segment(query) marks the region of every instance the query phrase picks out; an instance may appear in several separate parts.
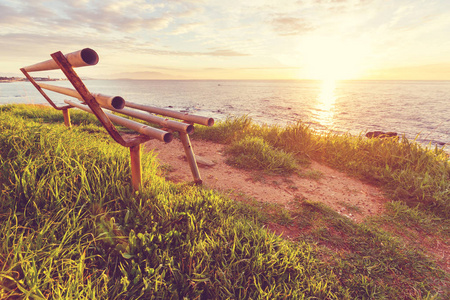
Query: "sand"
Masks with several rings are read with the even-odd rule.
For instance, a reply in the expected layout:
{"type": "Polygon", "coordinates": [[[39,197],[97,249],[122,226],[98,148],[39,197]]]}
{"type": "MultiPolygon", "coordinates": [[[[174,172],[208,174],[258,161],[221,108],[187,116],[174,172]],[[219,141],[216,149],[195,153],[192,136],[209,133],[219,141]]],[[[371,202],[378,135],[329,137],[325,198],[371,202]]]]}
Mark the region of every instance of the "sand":
{"type": "MultiPolygon", "coordinates": [[[[201,140],[194,140],[191,145],[198,159],[199,171],[205,187],[214,189],[223,193],[236,201],[246,201],[250,199],[263,203],[271,203],[279,205],[289,210],[294,208],[297,200],[302,199],[321,202],[342,215],[358,223],[364,222],[369,217],[382,215],[385,211],[385,204],[390,200],[385,197],[381,189],[361,181],[320,163],[313,161],[310,166],[302,170],[301,174],[320,174],[319,179],[315,179],[310,176],[293,175],[289,176],[279,176],[267,175],[260,171],[248,171],[231,167],[225,163],[224,145],[201,140]]],[[[181,143],[179,140],[174,139],[171,143],[166,144],[153,140],[145,143],[143,149],[155,153],[167,180],[178,183],[193,183],[194,180],[181,143]]],[[[445,270],[450,271],[450,246],[448,242],[436,236],[422,233],[405,227],[404,231],[413,231],[412,235],[404,235],[404,242],[410,247],[425,249],[427,253],[437,259],[438,264],[445,270]]],[[[286,239],[295,240],[302,232],[295,226],[286,226],[275,223],[269,221],[267,228],[286,239]]],[[[390,231],[397,231],[386,224],[384,229],[390,231]]],[[[402,235],[401,231],[395,234],[402,235]]]]}
{"type": "MultiPolygon", "coordinates": [[[[384,205],[388,200],[378,188],[314,161],[300,173],[305,176],[293,175],[288,176],[276,175],[268,175],[260,171],[249,171],[235,168],[225,164],[224,145],[201,140],[196,140],[191,142],[194,152],[198,158],[197,162],[204,187],[215,189],[236,199],[251,198],[260,202],[276,203],[287,209],[291,208],[296,199],[304,199],[321,202],[343,215],[357,222],[361,222],[370,216],[383,214],[384,205]],[[312,178],[307,174],[320,174],[319,179],[312,178]]],[[[182,145],[179,140],[174,139],[171,143],[165,144],[155,140],[145,143],[143,149],[154,152],[165,172],[166,179],[177,183],[182,182],[193,182],[193,177],[186,159],[182,145]]]]}

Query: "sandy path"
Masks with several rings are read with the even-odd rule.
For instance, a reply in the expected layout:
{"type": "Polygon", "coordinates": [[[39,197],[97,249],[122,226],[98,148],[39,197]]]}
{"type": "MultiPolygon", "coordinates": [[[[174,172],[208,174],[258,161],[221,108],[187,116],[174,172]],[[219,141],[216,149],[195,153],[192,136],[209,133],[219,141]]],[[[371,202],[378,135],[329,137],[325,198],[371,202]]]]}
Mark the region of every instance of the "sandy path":
{"type": "MultiPolygon", "coordinates": [[[[389,201],[380,189],[321,164],[314,162],[302,172],[320,172],[322,175],[319,180],[295,175],[287,176],[270,176],[257,171],[247,171],[231,167],[225,163],[224,145],[200,140],[193,140],[192,145],[195,154],[201,158],[198,163],[204,186],[218,190],[237,200],[245,200],[247,196],[264,203],[275,203],[289,209],[296,198],[322,202],[332,209],[349,218],[359,223],[371,216],[378,216],[384,213],[385,203],[389,201]],[[201,160],[212,163],[212,167],[202,164],[201,160]]],[[[174,140],[168,144],[164,144],[158,141],[152,140],[144,144],[143,149],[152,150],[156,153],[161,165],[166,172],[166,179],[175,182],[193,182],[193,178],[180,141],[174,140]]],[[[407,235],[404,242],[412,247],[424,248],[432,256],[436,258],[439,265],[448,272],[450,268],[450,249],[448,242],[436,237],[414,232],[415,240],[411,240],[407,235]]],[[[299,230],[293,226],[285,226],[271,222],[265,225],[277,234],[289,239],[295,239],[299,234],[299,230]]]]}
{"type": "MultiPolygon", "coordinates": [[[[225,146],[202,140],[193,140],[192,145],[195,155],[200,156],[198,163],[203,184],[207,187],[215,189],[237,198],[241,198],[243,194],[261,202],[277,203],[288,209],[293,200],[297,198],[322,202],[336,211],[358,222],[362,221],[368,216],[381,214],[384,209],[384,204],[388,201],[379,189],[314,161],[303,173],[313,172],[322,174],[320,179],[312,179],[305,176],[292,175],[288,176],[271,176],[255,171],[247,171],[231,167],[224,162],[226,158],[223,152],[225,146]],[[214,164],[210,167],[202,163],[202,159],[214,164]]],[[[145,144],[143,149],[152,150],[156,153],[161,165],[167,168],[166,179],[175,182],[192,182],[193,178],[180,141],[175,138],[171,143],[165,144],[155,140],[151,140],[145,144]]]]}

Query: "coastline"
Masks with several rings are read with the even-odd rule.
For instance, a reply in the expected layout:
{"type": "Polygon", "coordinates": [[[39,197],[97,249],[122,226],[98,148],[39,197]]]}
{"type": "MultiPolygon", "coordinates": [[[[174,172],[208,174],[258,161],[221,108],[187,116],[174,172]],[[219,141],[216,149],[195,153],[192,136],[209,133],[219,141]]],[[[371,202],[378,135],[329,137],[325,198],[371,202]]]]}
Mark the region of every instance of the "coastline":
{"type": "MultiPolygon", "coordinates": [[[[159,107],[171,107],[175,110],[212,117],[220,121],[229,117],[246,115],[259,124],[284,126],[298,122],[303,122],[312,128],[325,133],[329,131],[358,135],[373,131],[396,132],[400,135],[404,135],[411,140],[416,139],[421,143],[441,146],[450,143],[450,133],[448,129],[448,117],[450,109],[444,95],[450,94],[450,85],[446,82],[432,82],[428,81],[412,82],[397,81],[389,82],[346,82],[338,83],[333,87],[322,86],[320,82],[306,81],[207,81],[127,80],[86,80],[85,84],[92,92],[121,96],[127,101],[159,107]]],[[[24,103],[32,99],[38,103],[45,101],[31,84],[24,82],[15,82],[9,87],[2,84],[2,96],[0,100],[3,104],[9,100],[24,103]]],[[[63,96],[51,93],[52,101],[64,105],[63,96]]],[[[55,85],[70,87],[69,82],[56,82],[55,85]]]]}
{"type": "MultiPolygon", "coordinates": [[[[0,83],[4,83],[21,82],[28,82],[30,81],[26,78],[14,77],[0,77],[0,83]]],[[[67,79],[58,79],[47,77],[34,77],[32,78],[36,81],[62,81],[67,79]]]]}
{"type": "MultiPolygon", "coordinates": [[[[201,166],[205,186],[191,185],[189,173],[183,180],[181,166],[188,166],[176,145],[157,143],[145,145],[142,157],[145,184],[139,192],[133,193],[129,187],[129,150],[111,143],[103,129],[95,125],[95,117],[83,112],[73,111],[73,126],[70,131],[64,126],[61,112],[51,109],[36,109],[29,105],[17,105],[0,113],[2,156],[5,162],[1,166],[4,234],[9,233],[4,253],[7,275],[24,283],[20,290],[24,293],[34,287],[26,285],[32,270],[70,273],[77,272],[83,281],[74,281],[77,288],[97,287],[96,283],[89,284],[90,279],[102,278],[102,286],[126,281],[127,296],[138,297],[143,280],[166,287],[165,295],[180,295],[179,286],[192,279],[192,268],[201,269],[201,284],[192,284],[181,294],[194,298],[195,294],[218,292],[222,287],[261,296],[254,283],[263,284],[286,298],[313,282],[324,289],[318,294],[305,294],[312,296],[332,295],[336,299],[363,298],[369,288],[386,298],[394,299],[431,294],[446,298],[449,279],[448,203],[437,199],[448,194],[448,164],[431,152],[425,152],[413,142],[401,143],[378,139],[356,139],[346,136],[315,137],[306,127],[261,129],[242,119],[198,130],[191,140],[196,154],[217,165],[201,166]],[[261,170],[242,170],[226,164],[225,146],[256,135],[267,143],[278,141],[276,151],[289,150],[300,160],[311,158],[309,166],[304,160],[297,173],[272,176],[261,170]],[[34,258],[45,249],[49,252],[38,266],[14,260],[14,251],[23,257],[34,258]],[[371,198],[381,208],[368,216],[371,198]],[[269,280],[259,277],[261,270],[270,275],[269,280]],[[214,187],[217,183],[230,184],[221,189],[214,187]],[[167,275],[154,278],[159,269],[167,275]],[[25,233],[18,228],[30,228],[25,233]],[[186,263],[180,266],[170,261],[186,263]],[[292,279],[286,279],[286,269],[292,279]],[[138,278],[136,270],[142,270],[138,278]],[[233,285],[239,279],[239,287],[233,285]]],[[[45,294],[51,294],[43,276],[38,281],[45,294]]],[[[69,284],[64,277],[54,276],[59,286],[69,284]]],[[[19,293],[12,282],[8,282],[10,289],[19,293]]],[[[256,153],[248,159],[257,158],[256,153]]]]}

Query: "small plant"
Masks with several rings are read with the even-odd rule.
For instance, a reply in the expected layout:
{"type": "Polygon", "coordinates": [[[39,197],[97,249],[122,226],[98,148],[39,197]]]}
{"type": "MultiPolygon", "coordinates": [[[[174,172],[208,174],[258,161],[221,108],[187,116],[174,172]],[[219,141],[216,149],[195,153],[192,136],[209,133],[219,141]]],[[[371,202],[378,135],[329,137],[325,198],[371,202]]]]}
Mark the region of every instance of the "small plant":
{"type": "Polygon", "coordinates": [[[167,164],[160,165],[160,170],[163,175],[163,176],[167,176],[170,173],[174,171],[174,169],[171,165],[167,164]]]}
{"type": "Polygon", "coordinates": [[[297,186],[293,185],[289,185],[288,188],[294,191],[297,191],[299,188],[297,186]]]}
{"type": "Polygon", "coordinates": [[[226,150],[226,152],[229,156],[226,162],[231,165],[246,169],[257,169],[269,172],[283,174],[290,174],[298,168],[295,159],[292,155],[281,150],[279,150],[268,144],[261,138],[255,137],[248,137],[233,143],[226,150]]]}
{"type": "Polygon", "coordinates": [[[291,224],[293,220],[291,215],[289,211],[285,209],[281,209],[278,214],[278,223],[282,225],[289,225],[291,224]]]}
{"type": "Polygon", "coordinates": [[[316,180],[319,180],[324,177],[324,175],[321,171],[315,170],[308,170],[305,172],[299,172],[299,176],[305,178],[316,180]]]}
{"type": "Polygon", "coordinates": [[[266,179],[263,172],[259,171],[256,171],[251,173],[251,177],[253,182],[258,182],[265,183],[266,181],[266,179]]]}
{"type": "Polygon", "coordinates": [[[229,117],[225,120],[219,122],[212,127],[205,127],[201,126],[196,128],[195,132],[193,135],[194,138],[200,138],[211,141],[219,143],[227,144],[240,139],[248,134],[248,132],[251,132],[254,125],[251,119],[247,116],[240,117],[229,117]]]}
{"type": "Polygon", "coordinates": [[[338,204],[339,204],[348,210],[348,211],[353,212],[360,212],[361,210],[358,206],[354,205],[344,202],[338,202],[338,204]]]}

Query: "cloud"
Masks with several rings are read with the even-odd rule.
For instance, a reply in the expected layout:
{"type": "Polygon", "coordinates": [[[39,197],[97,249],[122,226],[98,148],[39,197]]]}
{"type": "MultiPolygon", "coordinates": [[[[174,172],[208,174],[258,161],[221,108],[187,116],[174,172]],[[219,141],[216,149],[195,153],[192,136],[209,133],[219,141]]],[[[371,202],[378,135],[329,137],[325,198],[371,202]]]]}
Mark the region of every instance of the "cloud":
{"type": "Polygon", "coordinates": [[[179,24],[177,28],[172,31],[171,34],[175,35],[179,35],[183,34],[188,33],[202,26],[206,26],[205,25],[204,23],[196,22],[197,23],[183,24],[179,24]]]}
{"type": "Polygon", "coordinates": [[[12,8],[1,3],[0,4],[0,21],[2,24],[9,23],[13,21],[19,16],[18,12],[12,8]]]}
{"type": "MultiPolygon", "coordinates": [[[[361,7],[377,0],[314,0],[312,4],[318,5],[332,9],[347,9],[349,10],[361,7]]],[[[301,3],[301,1],[298,2],[301,3]]]]}
{"type": "Polygon", "coordinates": [[[168,13],[155,13],[158,7],[157,5],[153,6],[148,4],[139,6],[139,3],[133,4],[126,2],[120,5],[102,5],[89,9],[85,7],[67,7],[63,9],[65,15],[70,16],[70,20],[64,19],[58,20],[59,24],[69,22],[72,28],[77,28],[82,27],[96,30],[107,33],[112,32],[117,32],[126,33],[135,32],[141,30],[159,30],[167,28],[172,23],[173,19],[168,13]]]}
{"type": "Polygon", "coordinates": [[[386,69],[382,69],[374,71],[368,76],[368,79],[399,80],[397,79],[406,80],[450,80],[450,63],[442,63],[438,64],[418,65],[386,69]]]}
{"type": "Polygon", "coordinates": [[[274,18],[271,22],[274,30],[279,34],[284,36],[293,35],[300,35],[306,32],[311,32],[315,28],[305,20],[306,19],[286,16],[279,16],[274,18]]]}
{"type": "Polygon", "coordinates": [[[50,53],[58,50],[62,47],[64,48],[70,45],[76,44],[76,41],[72,38],[62,36],[58,37],[46,36],[47,35],[24,34],[21,33],[17,34],[10,34],[0,35],[0,41],[2,41],[2,47],[0,47],[0,52],[1,56],[10,56],[12,52],[19,57],[43,57],[43,59],[49,59],[50,53]]]}
{"type": "Polygon", "coordinates": [[[24,5],[19,7],[4,4],[0,3],[0,23],[2,26],[2,33],[9,32],[15,30],[24,26],[30,26],[34,24],[38,21],[36,17],[41,17],[45,16],[49,17],[49,12],[42,8],[33,4],[28,5],[24,3],[24,5]]]}
{"type": "Polygon", "coordinates": [[[228,49],[218,49],[220,50],[216,50],[208,52],[203,53],[199,53],[199,55],[216,56],[248,56],[248,54],[240,53],[236,51],[228,49]]]}
{"type": "Polygon", "coordinates": [[[229,49],[219,49],[211,51],[172,51],[168,50],[148,49],[141,49],[148,54],[157,55],[181,56],[204,56],[227,57],[231,57],[246,56],[249,54],[242,53],[229,49]]]}
{"type": "Polygon", "coordinates": [[[136,80],[161,79],[185,79],[185,77],[183,76],[169,74],[160,72],[150,71],[145,71],[141,72],[124,72],[112,74],[108,76],[104,79],[132,79],[136,80]]]}
{"type": "Polygon", "coordinates": [[[75,1],[51,1],[47,2],[31,1],[25,1],[19,6],[0,4],[0,24],[4,24],[13,21],[22,23],[28,26],[22,28],[23,31],[32,29],[34,32],[38,28],[43,32],[56,30],[73,31],[83,29],[92,31],[107,32],[119,31],[120,32],[132,32],[140,30],[159,30],[167,28],[174,20],[169,11],[165,12],[163,4],[150,4],[143,0],[135,1],[85,1],[82,3],[75,1]]]}
{"type": "Polygon", "coordinates": [[[368,44],[371,65],[382,65],[385,69],[408,65],[410,61],[428,64],[448,61],[450,43],[447,38],[450,27],[449,6],[446,0],[433,1],[405,0],[392,1],[378,0],[248,0],[243,2],[239,0],[220,1],[214,0],[0,0],[0,56],[2,60],[2,71],[9,71],[25,64],[47,59],[50,53],[60,50],[65,54],[87,46],[97,51],[102,59],[109,60],[107,65],[97,67],[107,69],[112,73],[121,72],[124,65],[132,71],[159,71],[163,74],[179,74],[173,71],[146,68],[145,65],[156,61],[162,65],[196,69],[210,67],[238,68],[242,67],[275,66],[280,63],[286,66],[301,67],[305,63],[304,49],[312,37],[327,38],[336,38],[343,42],[355,42],[368,44]]]}

